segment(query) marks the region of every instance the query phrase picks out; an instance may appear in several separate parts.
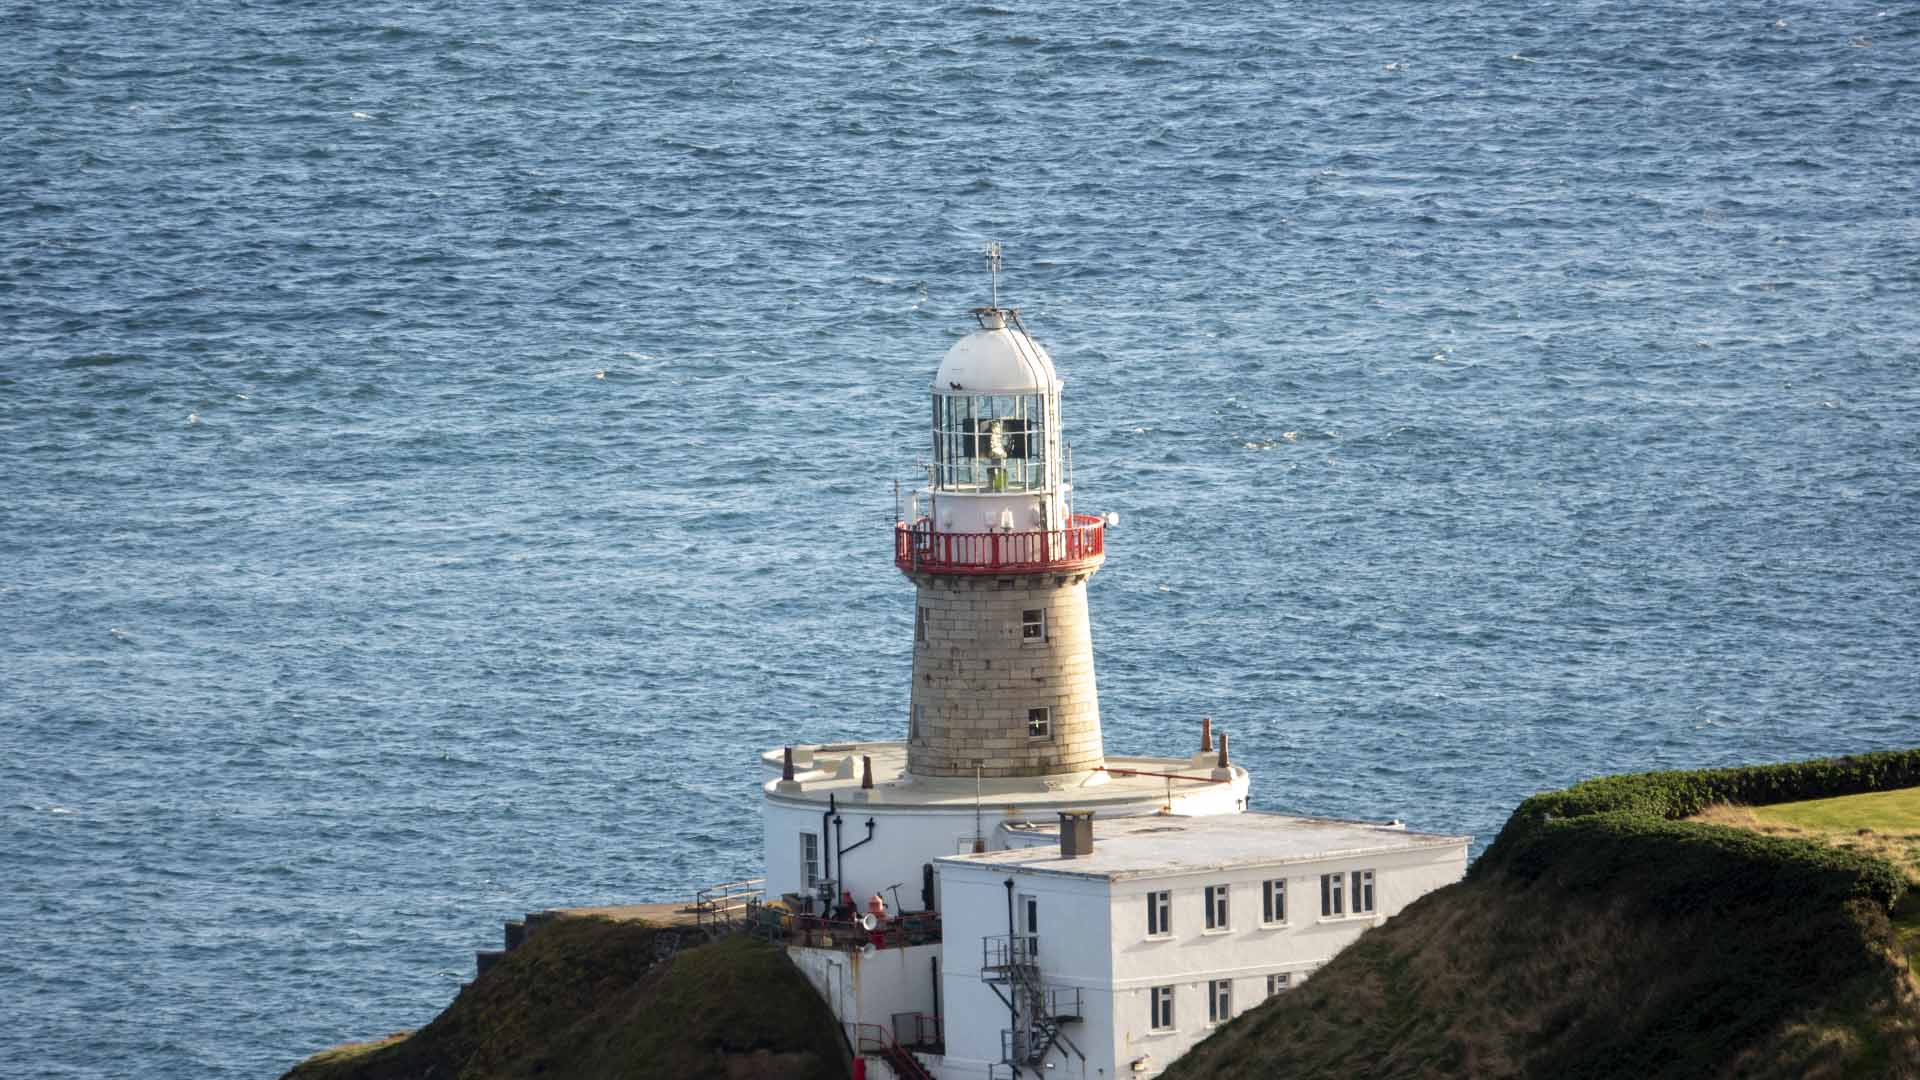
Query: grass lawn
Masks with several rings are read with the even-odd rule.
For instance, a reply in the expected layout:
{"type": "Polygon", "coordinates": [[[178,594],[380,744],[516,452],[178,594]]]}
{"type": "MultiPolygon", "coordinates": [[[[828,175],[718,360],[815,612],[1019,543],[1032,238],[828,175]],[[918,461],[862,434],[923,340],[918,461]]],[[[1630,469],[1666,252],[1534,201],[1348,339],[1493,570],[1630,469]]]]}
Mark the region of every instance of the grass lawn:
{"type": "Polygon", "coordinates": [[[1750,829],[1767,834],[1813,839],[1884,859],[1900,869],[1916,885],[1901,899],[1891,916],[1911,968],[1920,974],[1920,786],[1832,798],[1749,807],[1722,805],[1709,808],[1693,820],[1750,829]]]}
{"type": "Polygon", "coordinates": [[[1912,834],[1909,839],[1920,840],[1920,786],[1848,796],[1762,806],[1751,808],[1761,820],[1826,831],[1870,829],[1877,833],[1896,834],[1912,834]]]}

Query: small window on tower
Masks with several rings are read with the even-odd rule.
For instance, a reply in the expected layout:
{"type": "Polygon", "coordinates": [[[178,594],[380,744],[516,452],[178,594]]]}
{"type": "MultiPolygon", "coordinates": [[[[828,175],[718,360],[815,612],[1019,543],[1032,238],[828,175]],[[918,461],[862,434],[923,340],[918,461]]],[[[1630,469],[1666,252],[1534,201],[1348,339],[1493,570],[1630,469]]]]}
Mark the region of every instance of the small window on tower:
{"type": "Polygon", "coordinates": [[[1028,718],[1028,736],[1035,739],[1046,738],[1050,737],[1050,709],[1042,707],[1029,709],[1028,718]]]}
{"type": "Polygon", "coordinates": [[[1022,621],[1022,640],[1028,642],[1046,640],[1045,609],[1023,610],[1022,621]]]}
{"type": "Polygon", "coordinates": [[[929,611],[924,605],[917,607],[915,639],[919,645],[924,646],[928,640],[929,611]]]}

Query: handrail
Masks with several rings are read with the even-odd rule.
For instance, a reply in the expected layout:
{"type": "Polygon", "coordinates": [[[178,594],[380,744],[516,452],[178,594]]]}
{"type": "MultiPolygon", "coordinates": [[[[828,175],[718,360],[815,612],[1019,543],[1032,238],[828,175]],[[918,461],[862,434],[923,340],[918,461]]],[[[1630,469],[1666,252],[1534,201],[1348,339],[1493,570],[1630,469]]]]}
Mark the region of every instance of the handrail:
{"type": "Polygon", "coordinates": [[[943,1023],[941,1017],[917,1011],[906,1011],[892,1014],[895,1042],[905,1048],[929,1050],[936,1053],[943,1052],[940,1048],[944,1045],[943,1023]],[[905,1040],[900,1039],[903,1025],[911,1025],[912,1036],[905,1040]]]}
{"type": "Polygon", "coordinates": [[[857,1056],[876,1055],[887,1061],[900,1080],[932,1080],[931,1075],[915,1055],[896,1041],[894,1034],[880,1025],[850,1021],[843,1025],[848,1033],[848,1041],[857,1056]]]}
{"type": "Polygon", "coordinates": [[[938,912],[908,912],[878,921],[871,931],[858,920],[838,920],[825,917],[784,912],[762,906],[760,918],[768,921],[767,931],[775,938],[801,947],[834,949],[842,951],[861,950],[870,945],[879,950],[941,943],[942,923],[938,912]]]}
{"type": "Polygon", "coordinates": [[[1184,781],[1214,783],[1230,783],[1231,779],[1224,779],[1208,776],[1158,772],[1108,767],[1103,765],[1094,767],[1094,771],[1106,772],[1111,775],[1134,776],[1141,776],[1170,779],[1179,779],[1184,781]]]}
{"type": "Polygon", "coordinates": [[[983,936],[981,968],[983,979],[991,980],[1007,969],[1033,965],[1037,943],[1037,935],[1025,933],[983,936]]]}
{"type": "Polygon", "coordinates": [[[844,1025],[850,1030],[850,1041],[858,1054],[881,1054],[894,1043],[892,1037],[881,1025],[859,1022],[848,1022],[844,1025]]]}
{"type": "Polygon", "coordinates": [[[983,574],[1062,571],[1094,567],[1104,560],[1104,519],[1098,516],[1075,514],[1065,529],[963,533],[938,531],[926,516],[911,522],[895,523],[895,558],[897,567],[909,573],[920,571],[948,574],[983,574]]]}
{"type": "Polygon", "coordinates": [[[697,925],[721,927],[730,925],[739,917],[749,914],[764,893],[764,878],[752,878],[702,888],[695,893],[694,906],[697,925]]]}

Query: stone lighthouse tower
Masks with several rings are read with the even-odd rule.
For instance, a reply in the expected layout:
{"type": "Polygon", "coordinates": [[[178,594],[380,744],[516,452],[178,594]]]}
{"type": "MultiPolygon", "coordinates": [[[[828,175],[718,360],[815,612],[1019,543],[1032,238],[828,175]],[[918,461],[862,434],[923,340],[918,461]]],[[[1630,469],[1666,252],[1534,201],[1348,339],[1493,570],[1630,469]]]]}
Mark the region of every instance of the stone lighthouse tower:
{"type": "MultiPolygon", "coordinates": [[[[924,776],[1040,777],[1091,772],[1104,765],[1086,586],[1104,560],[1104,520],[1072,512],[1070,485],[1063,476],[1060,380],[1050,357],[1028,334],[1015,309],[999,307],[996,286],[993,306],[972,309],[979,327],[947,351],[931,386],[932,459],[928,486],[915,494],[907,519],[896,524],[895,563],[916,585],[907,773],[924,776]]],[[[990,268],[998,270],[997,246],[989,251],[990,268]]]]}

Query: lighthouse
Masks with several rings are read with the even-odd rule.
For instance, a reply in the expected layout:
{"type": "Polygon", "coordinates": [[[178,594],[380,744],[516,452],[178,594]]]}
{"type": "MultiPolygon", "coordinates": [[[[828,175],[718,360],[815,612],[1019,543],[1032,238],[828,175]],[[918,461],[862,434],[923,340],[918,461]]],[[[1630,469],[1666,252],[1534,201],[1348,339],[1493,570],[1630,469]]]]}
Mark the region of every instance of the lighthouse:
{"type": "Polygon", "coordinates": [[[902,505],[892,531],[892,562],[913,588],[910,636],[901,674],[911,685],[903,739],[790,742],[764,751],[765,892],[819,908],[885,891],[896,908],[936,908],[933,861],[948,854],[1006,848],[1026,826],[1055,822],[1060,811],[1096,811],[1102,818],[1156,814],[1205,815],[1244,811],[1249,775],[1206,735],[1194,750],[1198,715],[1165,724],[1166,753],[1112,755],[1103,744],[1087,586],[1104,561],[1111,517],[1077,512],[1062,412],[1062,379],[1053,359],[999,295],[997,246],[987,249],[993,287],[987,304],[967,310],[968,330],[941,353],[923,396],[898,406],[925,418],[912,449],[925,455],[925,482],[902,505]]]}
{"type": "Polygon", "coordinates": [[[1105,519],[1073,512],[1071,484],[1065,479],[1060,380],[1050,355],[1029,335],[1016,310],[995,305],[972,309],[978,328],[948,349],[931,383],[931,453],[927,484],[911,501],[909,515],[895,527],[895,562],[916,588],[907,770],[917,777],[1028,777],[1094,774],[1104,763],[1087,598],[1087,583],[1104,561],[1105,519]]]}
{"type": "Polygon", "coordinates": [[[1112,754],[1104,747],[1087,587],[1106,559],[1111,516],[1076,512],[1057,366],[1014,309],[999,303],[997,245],[988,249],[991,302],[966,312],[972,326],[940,356],[925,396],[899,405],[925,417],[926,482],[901,507],[892,530],[893,565],[912,585],[911,635],[901,674],[911,682],[905,738],[791,743],[762,752],[765,877],[703,893],[701,911],[727,911],[747,889],[752,924],[778,940],[842,1022],[856,1056],[907,1080],[1153,1075],[1209,1030],[1252,1003],[1297,984],[1340,948],[1414,898],[1464,872],[1468,839],[1412,833],[1399,824],[1330,821],[1248,811],[1249,774],[1229,757],[1227,734],[1199,715],[1134,725],[1162,744],[1159,754],[1112,754]]]}

